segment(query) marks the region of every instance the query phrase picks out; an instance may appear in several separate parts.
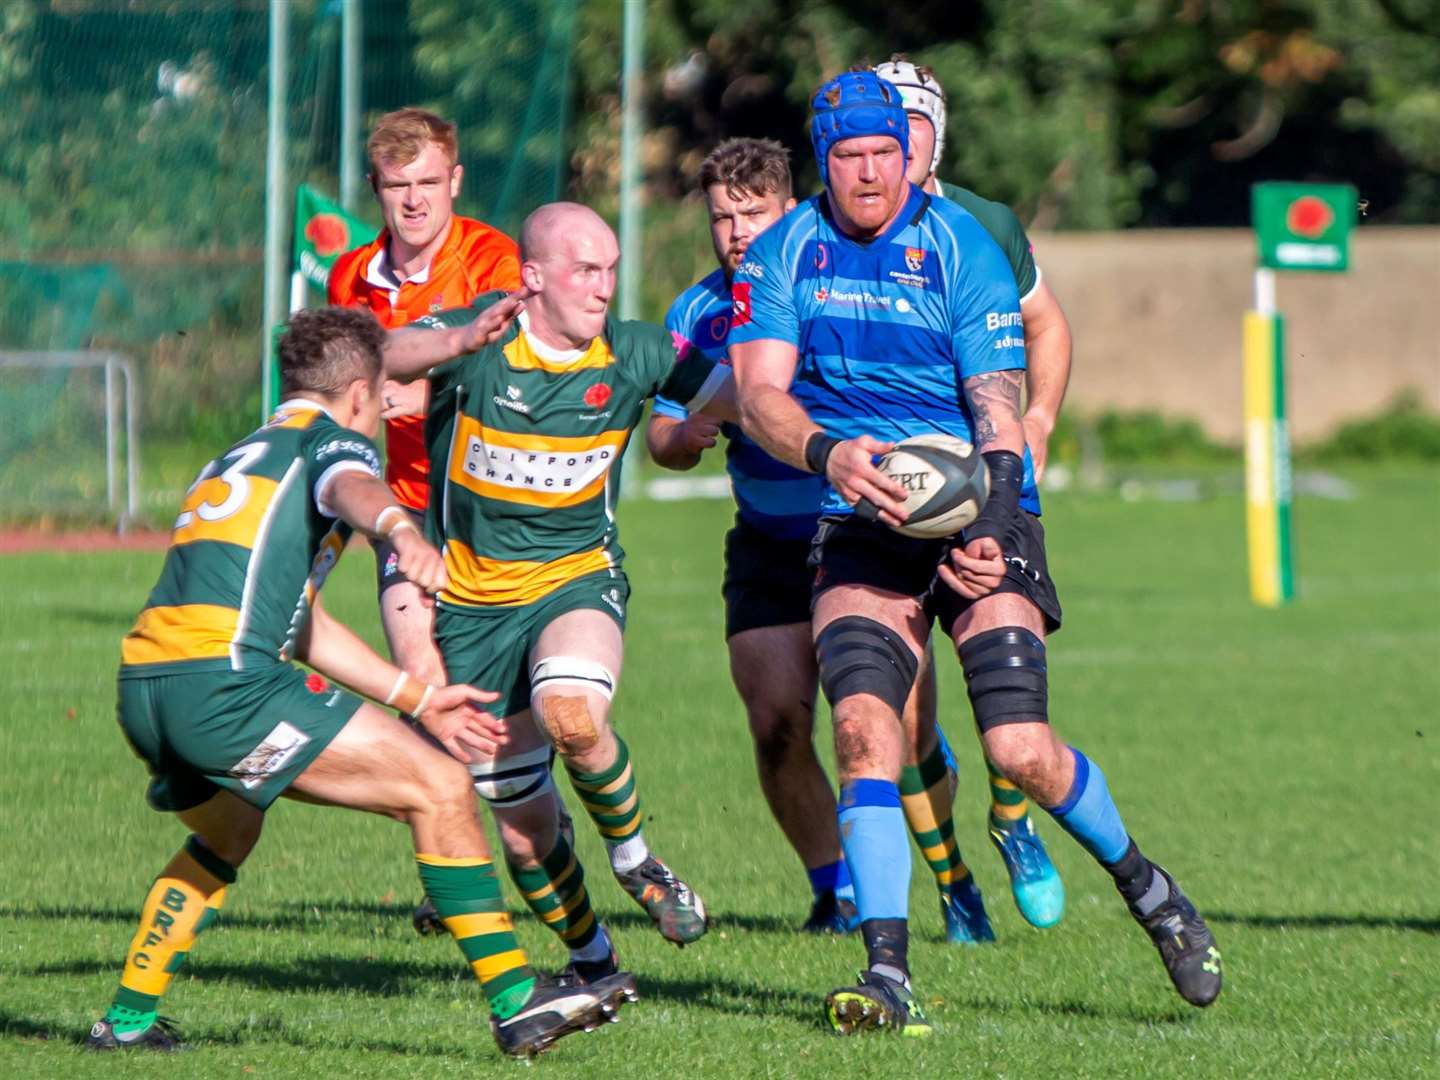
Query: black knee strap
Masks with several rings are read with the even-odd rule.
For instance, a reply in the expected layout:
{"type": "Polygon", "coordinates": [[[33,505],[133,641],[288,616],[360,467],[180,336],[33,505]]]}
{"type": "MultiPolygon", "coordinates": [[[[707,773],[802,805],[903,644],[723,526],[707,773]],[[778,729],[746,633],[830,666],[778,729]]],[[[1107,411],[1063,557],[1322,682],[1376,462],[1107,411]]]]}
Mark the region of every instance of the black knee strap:
{"type": "Polygon", "coordinates": [[[985,631],[965,641],[958,649],[976,722],[982,732],[1001,724],[1025,722],[1048,722],[1047,662],[1044,642],[1029,630],[1011,626],[985,631]]]}
{"type": "Polygon", "coordinates": [[[862,616],[844,616],[829,623],[816,639],[816,645],[821,686],[832,708],[846,697],[863,693],[875,695],[891,707],[899,717],[902,713],[918,672],[918,660],[896,632],[879,622],[862,616]]]}

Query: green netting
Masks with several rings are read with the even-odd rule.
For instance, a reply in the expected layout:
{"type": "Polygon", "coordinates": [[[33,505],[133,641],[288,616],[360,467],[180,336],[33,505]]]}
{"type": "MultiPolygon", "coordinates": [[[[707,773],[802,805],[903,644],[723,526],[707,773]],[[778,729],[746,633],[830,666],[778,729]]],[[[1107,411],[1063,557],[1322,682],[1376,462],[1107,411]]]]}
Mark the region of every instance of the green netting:
{"type": "MultiPolygon", "coordinates": [[[[265,0],[6,0],[0,18],[0,237],[0,349],[112,348],[136,358],[142,391],[142,428],[160,446],[243,434],[259,408],[270,10],[265,0]]],[[[575,0],[362,0],[361,139],[348,151],[363,163],[363,137],[376,116],[407,104],[430,107],[458,124],[465,183],[458,209],[512,230],[532,207],[564,194],[569,168],[568,130],[575,0]]],[[[285,108],[288,207],[298,183],[337,195],[341,160],[341,3],[289,2],[289,87],[285,108]]],[[[52,373],[0,386],[0,453],[44,455],[34,444],[59,422],[70,377],[52,373]]],[[[354,210],[373,224],[379,221],[367,187],[354,210]]]]}

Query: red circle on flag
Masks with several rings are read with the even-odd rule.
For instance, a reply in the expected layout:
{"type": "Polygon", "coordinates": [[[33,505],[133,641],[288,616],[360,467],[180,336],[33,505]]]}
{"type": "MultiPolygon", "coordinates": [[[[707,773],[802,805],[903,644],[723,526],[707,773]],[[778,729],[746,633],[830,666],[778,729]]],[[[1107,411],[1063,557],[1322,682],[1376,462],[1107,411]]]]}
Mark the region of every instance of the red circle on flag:
{"type": "Polygon", "coordinates": [[[318,255],[324,257],[339,254],[349,247],[349,233],[346,221],[334,214],[319,214],[309,220],[305,226],[304,235],[306,240],[313,244],[318,255]]]}
{"type": "Polygon", "coordinates": [[[1292,233],[1310,239],[1318,239],[1327,231],[1335,219],[1334,211],[1324,200],[1312,195],[1306,195],[1292,201],[1287,209],[1286,216],[1287,227],[1292,233]]]}
{"type": "Polygon", "coordinates": [[[604,383],[597,383],[588,388],[585,393],[583,399],[586,405],[596,409],[605,405],[610,399],[612,395],[612,389],[604,383]]]}

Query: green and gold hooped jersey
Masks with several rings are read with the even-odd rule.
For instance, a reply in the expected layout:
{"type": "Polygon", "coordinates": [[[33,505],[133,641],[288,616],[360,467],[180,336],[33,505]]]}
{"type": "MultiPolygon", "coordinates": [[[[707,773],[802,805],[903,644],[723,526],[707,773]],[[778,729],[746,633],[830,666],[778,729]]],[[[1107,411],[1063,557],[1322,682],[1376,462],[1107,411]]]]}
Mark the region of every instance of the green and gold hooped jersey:
{"type": "Polygon", "coordinates": [[[174,527],[160,577],[122,646],[122,678],[204,669],[242,670],[289,660],[315,596],[340,555],[352,530],[318,500],[336,474],[356,470],[380,476],[380,458],[370,439],[337,424],[318,403],[297,398],[283,403],[265,425],[206,465],[187,494],[174,527]]]}
{"type": "MultiPolygon", "coordinates": [[[[548,348],[525,331],[523,315],[498,343],[433,369],[426,434],[431,463],[432,497],[427,515],[429,535],[444,552],[450,582],[440,601],[458,607],[530,604],[584,573],[619,569],[623,558],[613,515],[623,453],[647,399],[659,393],[699,409],[730,375],[677,336],[654,324],[606,320],[604,332],[585,349],[562,353],[548,348]]],[[[436,328],[463,325],[504,294],[494,293],[477,298],[470,307],[443,312],[416,322],[436,328]]]]}

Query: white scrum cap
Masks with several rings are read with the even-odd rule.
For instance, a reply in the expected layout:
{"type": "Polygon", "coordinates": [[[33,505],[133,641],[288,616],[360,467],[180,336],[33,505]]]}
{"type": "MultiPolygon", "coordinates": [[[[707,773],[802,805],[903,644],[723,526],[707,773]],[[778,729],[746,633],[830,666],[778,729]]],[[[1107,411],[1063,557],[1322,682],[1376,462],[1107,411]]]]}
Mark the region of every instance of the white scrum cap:
{"type": "Polygon", "coordinates": [[[938,170],[942,158],[946,131],[946,106],[943,88],[928,70],[923,71],[908,60],[893,58],[874,67],[875,73],[892,84],[900,91],[905,112],[920,113],[929,120],[935,130],[935,140],[929,172],[933,174],[938,170]]]}

